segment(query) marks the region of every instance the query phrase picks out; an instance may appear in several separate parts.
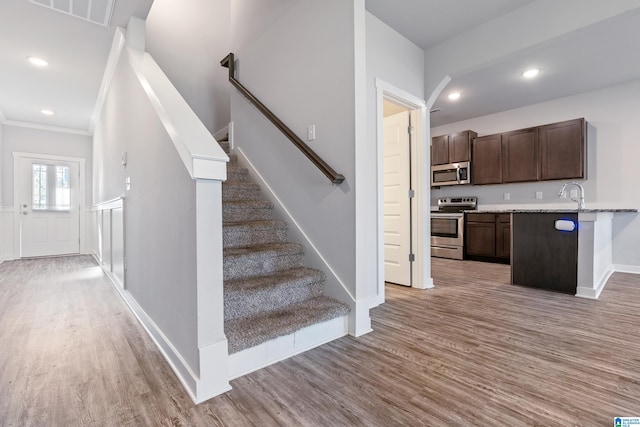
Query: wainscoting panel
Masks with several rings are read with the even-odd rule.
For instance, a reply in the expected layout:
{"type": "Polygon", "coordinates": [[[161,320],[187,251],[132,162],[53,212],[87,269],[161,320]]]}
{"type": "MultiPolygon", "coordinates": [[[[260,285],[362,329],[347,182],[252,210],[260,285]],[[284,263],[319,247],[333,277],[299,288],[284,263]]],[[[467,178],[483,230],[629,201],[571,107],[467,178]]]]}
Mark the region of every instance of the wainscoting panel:
{"type": "Polygon", "coordinates": [[[14,236],[14,210],[13,206],[0,206],[0,262],[7,260],[15,259],[14,248],[14,240],[17,236],[14,236]]]}

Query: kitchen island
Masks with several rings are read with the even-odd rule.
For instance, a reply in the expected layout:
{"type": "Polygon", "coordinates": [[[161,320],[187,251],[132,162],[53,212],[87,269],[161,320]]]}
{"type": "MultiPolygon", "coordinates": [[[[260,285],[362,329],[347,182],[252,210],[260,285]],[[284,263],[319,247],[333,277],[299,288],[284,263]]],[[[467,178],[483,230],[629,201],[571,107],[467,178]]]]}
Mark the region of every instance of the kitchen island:
{"type": "Polygon", "coordinates": [[[586,298],[597,299],[613,271],[612,248],[612,221],[616,212],[638,212],[638,209],[563,209],[516,208],[512,209],[481,209],[472,212],[477,213],[511,213],[511,284],[527,286],[569,293],[586,298]]]}

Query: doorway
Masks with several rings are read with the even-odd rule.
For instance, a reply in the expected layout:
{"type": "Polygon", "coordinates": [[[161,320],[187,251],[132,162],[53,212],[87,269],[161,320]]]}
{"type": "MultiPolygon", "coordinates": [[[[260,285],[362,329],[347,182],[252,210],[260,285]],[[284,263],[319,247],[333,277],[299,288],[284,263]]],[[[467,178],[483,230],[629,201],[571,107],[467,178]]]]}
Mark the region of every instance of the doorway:
{"type": "Polygon", "coordinates": [[[415,120],[415,112],[388,99],[384,99],[383,104],[384,111],[383,138],[383,147],[384,241],[384,281],[405,286],[411,286],[412,280],[412,267],[414,254],[412,232],[413,225],[412,210],[413,193],[412,178],[412,154],[415,150],[412,135],[412,124],[415,120]]]}
{"type": "MultiPolygon", "coordinates": [[[[420,166],[429,163],[429,145],[427,140],[429,123],[425,101],[377,78],[375,82],[377,94],[377,139],[378,225],[378,302],[383,304],[385,297],[386,258],[385,253],[388,240],[385,235],[385,212],[385,159],[385,146],[384,105],[386,100],[399,107],[399,112],[406,112],[411,118],[411,136],[410,141],[411,155],[405,154],[408,163],[406,169],[410,176],[408,180],[411,186],[406,189],[414,191],[409,205],[410,219],[398,227],[408,231],[409,246],[411,250],[404,255],[409,268],[403,270],[409,274],[409,286],[422,289],[434,287],[430,274],[430,252],[429,239],[422,238],[429,235],[428,213],[430,208],[430,188],[428,184],[428,170],[420,166]],[[427,220],[421,220],[426,216],[427,220]]],[[[408,199],[411,194],[407,191],[405,195],[408,199]]],[[[399,129],[405,125],[398,125],[399,129]]],[[[403,256],[399,252],[398,257],[403,256]]]]}
{"type": "Polygon", "coordinates": [[[14,153],[14,197],[15,215],[14,224],[17,236],[15,253],[21,258],[77,254],[81,252],[81,230],[83,209],[84,177],[84,159],[24,153],[14,153]]]}

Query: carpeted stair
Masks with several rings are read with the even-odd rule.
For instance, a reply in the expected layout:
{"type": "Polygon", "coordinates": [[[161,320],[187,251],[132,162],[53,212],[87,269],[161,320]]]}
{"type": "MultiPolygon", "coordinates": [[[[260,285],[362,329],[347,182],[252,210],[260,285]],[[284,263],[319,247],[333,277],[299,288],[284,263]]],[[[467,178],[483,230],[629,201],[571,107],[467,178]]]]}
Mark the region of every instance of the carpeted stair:
{"type": "MultiPolygon", "coordinates": [[[[222,187],[223,198],[224,304],[225,332],[228,340],[229,354],[235,353],[312,325],[346,315],[350,311],[347,305],[330,298],[323,296],[325,275],[320,271],[303,267],[304,246],[288,242],[286,237],[287,223],[273,219],[273,205],[261,198],[259,185],[249,182],[247,169],[238,166],[236,154],[231,153],[227,171],[227,180],[222,187]]],[[[220,141],[222,148],[229,154],[228,142],[220,141]]]]}

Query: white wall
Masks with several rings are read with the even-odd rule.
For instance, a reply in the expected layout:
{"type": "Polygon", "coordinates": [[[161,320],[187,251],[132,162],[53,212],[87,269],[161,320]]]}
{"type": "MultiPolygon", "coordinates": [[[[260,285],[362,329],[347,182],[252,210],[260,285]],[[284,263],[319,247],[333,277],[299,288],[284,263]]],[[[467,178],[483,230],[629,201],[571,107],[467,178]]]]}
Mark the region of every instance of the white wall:
{"type": "MultiPolygon", "coordinates": [[[[306,140],[307,125],[316,124],[317,139],[308,144],[339,173],[345,174],[346,180],[339,186],[332,186],[329,180],[287,139],[235,90],[231,92],[231,108],[235,134],[234,141],[254,164],[335,271],[352,294],[356,294],[355,245],[355,124],[356,118],[354,40],[354,3],[337,0],[322,1],[302,0],[286,5],[284,13],[273,23],[266,17],[271,25],[255,39],[243,46],[241,41],[231,40],[238,64],[238,79],[291,128],[297,135],[306,140]]],[[[250,28],[249,24],[259,18],[251,13],[243,14],[236,10],[231,28],[250,28]]],[[[264,29],[266,24],[262,23],[256,26],[264,29]]]]}
{"type": "Polygon", "coordinates": [[[230,119],[228,70],[220,66],[219,62],[230,52],[230,7],[230,0],[183,0],[179,2],[168,0],[155,0],[146,21],[146,49],[154,58],[190,106],[209,130],[214,133],[228,125],[230,119]]]}
{"type": "Polygon", "coordinates": [[[22,152],[75,157],[87,159],[86,166],[86,186],[85,200],[89,203],[92,196],[91,178],[92,174],[92,150],[91,137],[78,134],[44,130],[4,124],[2,128],[2,140],[0,156],[0,169],[1,173],[2,199],[0,199],[0,205],[12,206],[14,194],[13,188],[14,184],[13,175],[13,152],[22,152]]]}
{"type": "MultiPolygon", "coordinates": [[[[629,207],[640,208],[640,192],[637,187],[637,160],[640,156],[640,145],[638,141],[640,133],[640,102],[640,80],[626,84],[464,121],[431,129],[433,136],[468,129],[478,132],[479,136],[583,117],[588,121],[587,178],[584,182],[586,208],[629,207]]],[[[557,194],[563,181],[547,182],[480,186],[445,187],[432,191],[432,204],[438,197],[447,196],[477,195],[481,204],[487,205],[516,204],[538,204],[563,203],[574,208],[577,203],[557,198],[557,194]],[[535,200],[536,191],[543,191],[543,200],[535,200]],[[504,201],[502,195],[506,192],[510,193],[510,201],[504,201]]],[[[613,224],[614,244],[614,264],[640,267],[640,215],[634,214],[615,215],[613,224]]]]}
{"type": "Polygon", "coordinates": [[[132,70],[125,53],[120,59],[94,134],[94,205],[125,195],[124,229],[125,233],[125,250],[128,267],[125,277],[127,291],[160,331],[195,375],[199,375],[199,360],[197,334],[197,322],[195,208],[195,182],[191,179],[172,142],[132,70]],[[128,160],[126,167],[121,166],[121,152],[126,152],[128,160]],[[125,177],[131,177],[131,191],[125,191],[125,177]]]}

